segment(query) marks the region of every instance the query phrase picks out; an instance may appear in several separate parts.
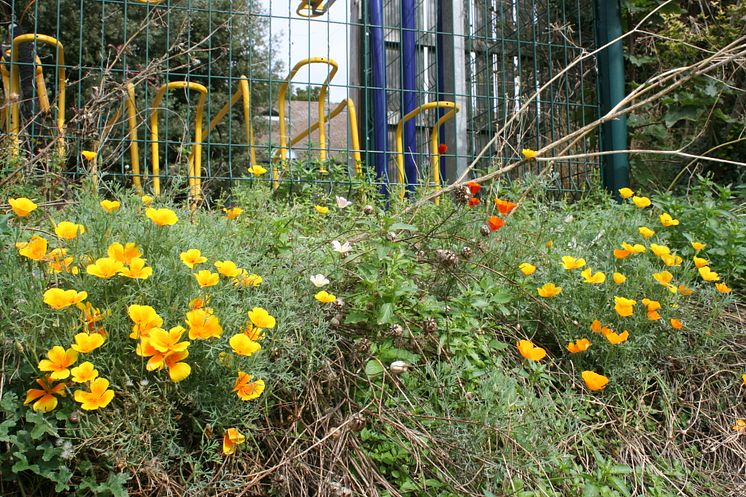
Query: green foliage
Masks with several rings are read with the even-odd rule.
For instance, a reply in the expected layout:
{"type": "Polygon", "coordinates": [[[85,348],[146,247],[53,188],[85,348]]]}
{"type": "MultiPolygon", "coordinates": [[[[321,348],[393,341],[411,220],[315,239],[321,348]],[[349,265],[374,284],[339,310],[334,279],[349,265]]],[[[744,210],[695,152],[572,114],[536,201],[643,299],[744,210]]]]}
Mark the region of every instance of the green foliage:
{"type": "MultiPolygon", "coordinates": [[[[663,146],[672,149],[686,148],[686,151],[739,162],[746,161],[743,144],[744,124],[746,120],[741,89],[746,85],[746,72],[741,64],[735,61],[714,74],[698,77],[644,106],[629,118],[631,149],[659,149],[663,146]]],[[[669,2],[654,15],[649,17],[643,28],[645,32],[627,38],[626,49],[628,85],[632,88],[667,69],[691,64],[730,44],[742,35],[746,4],[737,0],[722,0],[704,4],[696,1],[669,2]]],[[[720,183],[743,182],[743,168],[713,162],[655,156],[636,155],[631,157],[634,182],[641,185],[664,188],[677,179],[682,169],[695,167],[696,171],[712,172],[720,183]]],[[[665,2],[661,0],[624,0],[623,5],[628,29],[635,25],[665,2]]]]}

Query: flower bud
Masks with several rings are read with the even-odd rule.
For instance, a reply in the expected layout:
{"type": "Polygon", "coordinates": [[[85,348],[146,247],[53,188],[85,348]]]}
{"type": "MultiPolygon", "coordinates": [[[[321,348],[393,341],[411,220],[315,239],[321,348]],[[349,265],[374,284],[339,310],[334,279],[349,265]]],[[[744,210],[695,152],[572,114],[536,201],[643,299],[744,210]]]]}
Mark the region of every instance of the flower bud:
{"type": "Polygon", "coordinates": [[[392,374],[397,375],[405,373],[409,371],[409,366],[406,362],[402,361],[395,361],[390,364],[389,369],[392,374]]]}

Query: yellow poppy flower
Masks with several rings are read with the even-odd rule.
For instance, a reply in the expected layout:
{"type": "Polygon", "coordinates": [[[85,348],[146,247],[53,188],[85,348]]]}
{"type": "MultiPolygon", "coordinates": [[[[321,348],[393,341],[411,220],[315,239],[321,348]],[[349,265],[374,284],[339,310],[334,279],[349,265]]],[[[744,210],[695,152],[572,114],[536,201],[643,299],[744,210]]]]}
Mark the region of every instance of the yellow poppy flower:
{"type": "Polygon", "coordinates": [[[626,341],[629,337],[629,332],[625,330],[620,334],[618,334],[610,330],[610,331],[604,334],[606,338],[611,344],[616,345],[620,344],[626,341]]]}
{"type": "Polygon", "coordinates": [[[709,266],[705,266],[698,269],[698,271],[703,280],[708,281],[719,281],[719,274],[711,270],[709,266]]]}
{"type": "Polygon", "coordinates": [[[236,276],[234,280],[234,284],[245,287],[257,287],[263,282],[263,278],[259,275],[255,274],[249,274],[245,269],[241,269],[240,273],[236,276]]]}
{"type": "Polygon", "coordinates": [[[148,343],[157,351],[165,355],[175,352],[181,352],[189,348],[190,342],[186,341],[180,341],[183,335],[186,330],[180,326],[176,326],[167,331],[161,328],[153,328],[148,339],[148,343]]]}
{"type": "Polygon", "coordinates": [[[91,161],[95,159],[97,156],[97,152],[88,150],[84,150],[80,152],[82,156],[86,161],[91,161]]]}
{"type": "Polygon", "coordinates": [[[219,275],[208,270],[200,270],[199,272],[194,274],[194,276],[198,283],[200,287],[204,288],[213,286],[218,284],[219,280],[219,275]]]}
{"type": "Polygon", "coordinates": [[[584,381],[587,388],[592,391],[599,391],[605,389],[609,382],[609,380],[606,376],[590,371],[586,370],[581,373],[581,376],[584,381]]]}
{"type": "Polygon", "coordinates": [[[236,447],[241,444],[245,443],[245,436],[239,431],[235,428],[230,428],[225,431],[223,439],[223,452],[226,456],[235,453],[236,447]]]}
{"type": "Polygon", "coordinates": [[[38,207],[36,203],[29,199],[24,197],[18,198],[9,198],[8,202],[14,214],[19,217],[26,217],[38,207]]]}
{"type": "Polygon", "coordinates": [[[620,285],[626,282],[626,276],[618,272],[614,272],[616,273],[613,273],[612,278],[615,284],[620,285]]]}
{"type": "Polygon", "coordinates": [[[632,245],[625,242],[620,245],[624,248],[623,249],[633,254],[635,254],[644,253],[646,250],[645,246],[641,244],[636,244],[632,245]]]}
{"type": "Polygon", "coordinates": [[[43,301],[45,303],[54,309],[60,310],[72,305],[78,304],[87,298],[87,292],[83,291],[79,292],[75,290],[65,290],[58,288],[50,288],[44,292],[43,301]]]}
{"type": "Polygon", "coordinates": [[[667,213],[664,213],[659,216],[659,219],[661,223],[664,227],[668,227],[675,226],[679,225],[679,220],[671,218],[673,217],[667,213]]]}
{"type": "Polygon", "coordinates": [[[314,208],[318,214],[324,215],[328,214],[329,210],[329,208],[324,206],[316,205],[315,204],[314,208]]]}
{"type": "Polygon", "coordinates": [[[265,384],[263,380],[259,379],[252,381],[253,377],[242,371],[239,371],[234,387],[232,391],[237,393],[238,397],[242,400],[247,401],[257,398],[261,395],[265,388],[265,384]]]}
{"type": "Polygon", "coordinates": [[[618,191],[622,199],[627,199],[633,196],[635,192],[631,189],[626,187],[624,188],[620,188],[618,191]]]}
{"type": "Polygon", "coordinates": [[[155,209],[150,207],[145,210],[146,216],[155,224],[161,227],[174,225],[178,222],[178,218],[175,212],[171,209],[163,208],[155,209]]]}
{"type": "Polygon", "coordinates": [[[232,261],[227,260],[225,261],[216,261],[215,266],[220,274],[226,277],[232,278],[237,276],[241,273],[241,269],[232,261]]]}
{"type": "Polygon", "coordinates": [[[590,347],[591,343],[588,339],[582,338],[574,342],[570,342],[567,346],[567,350],[571,353],[578,353],[586,350],[590,347]]]}
{"type": "Polygon", "coordinates": [[[100,206],[109,214],[113,213],[119,209],[120,209],[121,205],[122,204],[118,201],[117,201],[104,200],[100,202],[100,206]]]}
{"type": "Polygon", "coordinates": [[[664,254],[660,256],[660,257],[664,264],[669,267],[676,266],[680,266],[683,261],[682,257],[676,255],[668,254],[664,254]]]}
{"type": "Polygon", "coordinates": [[[670,254],[670,248],[664,245],[659,245],[654,243],[650,245],[650,249],[653,254],[658,257],[665,255],[670,254]]]}
{"type": "Polygon", "coordinates": [[[709,265],[709,261],[707,259],[701,258],[695,256],[694,258],[693,256],[693,261],[694,263],[696,268],[700,268],[709,265]]]}
{"type": "Polygon", "coordinates": [[[196,265],[206,262],[207,258],[201,255],[201,251],[197,249],[190,249],[185,252],[180,252],[180,259],[185,265],[191,269],[196,265]]]}
{"type": "Polygon", "coordinates": [[[577,258],[570,256],[562,256],[562,264],[565,269],[568,270],[578,269],[582,267],[586,264],[586,260],[583,258],[577,258]]]}
{"type": "Polygon", "coordinates": [[[619,316],[624,317],[628,317],[632,315],[634,311],[634,306],[637,302],[634,300],[628,299],[623,297],[615,296],[615,310],[619,316]]]}
{"type": "Polygon", "coordinates": [[[631,255],[631,252],[627,250],[619,249],[615,249],[613,252],[614,257],[619,260],[621,260],[631,255]]]}
{"type": "Polygon", "coordinates": [[[141,337],[147,337],[152,329],[161,327],[163,324],[163,320],[157,313],[153,307],[146,305],[141,305],[133,304],[128,307],[128,315],[134,324],[130,338],[137,339],[141,337]]]}
{"type": "Polygon", "coordinates": [[[88,353],[100,347],[104,343],[105,339],[101,334],[95,333],[91,334],[84,332],[75,335],[74,339],[75,343],[70,347],[79,353],[88,353]]]}
{"type": "Polygon", "coordinates": [[[58,403],[56,396],[65,396],[65,383],[60,383],[53,385],[48,378],[36,379],[37,384],[43,388],[39,389],[28,389],[24,405],[34,402],[32,409],[36,412],[40,412],[44,413],[52,411],[57,407],[58,403]]]}
{"type": "Polygon", "coordinates": [[[118,274],[124,269],[124,264],[110,257],[106,257],[97,259],[94,264],[89,265],[85,268],[87,273],[93,276],[104,279],[109,279],[118,274]]]}
{"type": "Polygon", "coordinates": [[[537,347],[529,340],[520,340],[517,344],[517,348],[520,354],[526,359],[534,361],[538,361],[542,359],[546,356],[546,352],[544,348],[537,347]]]}
{"type": "Polygon", "coordinates": [[[245,333],[240,333],[232,336],[229,340],[229,344],[234,352],[239,355],[248,357],[261,350],[261,345],[255,341],[251,340],[245,333]]]}
{"type": "Polygon", "coordinates": [[[264,328],[270,329],[275,327],[276,323],[276,319],[272,316],[264,309],[260,307],[255,307],[247,313],[249,318],[255,327],[264,328]]]}
{"type": "Polygon", "coordinates": [[[673,318],[669,320],[672,327],[673,328],[679,330],[677,329],[682,329],[684,326],[681,320],[673,318]]]}
{"type": "Polygon", "coordinates": [[[54,380],[60,380],[68,378],[70,375],[69,367],[77,361],[78,356],[78,352],[71,348],[66,350],[60,346],[54,346],[47,352],[47,359],[42,359],[38,365],[38,370],[52,373],[48,376],[54,380]]]}
{"type": "Polygon", "coordinates": [[[153,271],[152,267],[145,266],[146,260],[138,257],[135,257],[130,262],[129,267],[125,268],[120,271],[120,275],[132,279],[147,279],[152,275],[153,271]]]}
{"type": "Polygon", "coordinates": [[[706,244],[700,242],[694,241],[692,241],[691,244],[695,251],[699,252],[700,251],[706,247],[706,244]]]}
{"type": "Polygon", "coordinates": [[[655,235],[655,231],[647,227],[643,226],[638,228],[639,233],[645,238],[649,238],[655,235]]]}
{"type": "Polygon", "coordinates": [[[720,293],[728,293],[732,292],[732,288],[728,287],[728,285],[724,283],[716,283],[715,286],[716,290],[720,293]]]}
{"type": "Polygon", "coordinates": [[[129,242],[124,245],[117,242],[110,245],[107,250],[107,255],[111,258],[124,264],[129,265],[133,259],[141,257],[143,251],[133,242],[129,242]]]}
{"type": "Polygon", "coordinates": [[[190,365],[182,361],[189,356],[188,350],[184,350],[177,352],[169,353],[165,358],[165,365],[168,370],[169,376],[172,382],[177,383],[184,380],[190,375],[191,371],[190,365]]]}
{"type": "Polygon", "coordinates": [[[693,294],[693,289],[687,287],[683,284],[678,285],[678,290],[681,295],[685,297],[689,296],[693,294]]]}
{"type": "Polygon", "coordinates": [[[533,159],[537,157],[538,156],[538,152],[529,148],[523,148],[521,152],[523,156],[527,159],[533,159]]]}
{"type": "Polygon", "coordinates": [[[63,239],[70,240],[74,239],[80,234],[85,233],[85,228],[82,224],[77,224],[67,221],[63,221],[55,226],[55,232],[58,237],[63,239]]]}
{"type": "Polygon", "coordinates": [[[46,239],[37,235],[33,235],[29,242],[21,242],[15,245],[19,250],[19,255],[23,256],[35,261],[42,261],[47,255],[48,243],[46,239]]]}
{"type": "Polygon", "coordinates": [[[106,407],[114,397],[114,390],[108,389],[109,385],[109,381],[104,378],[97,378],[90,383],[90,391],[77,390],[74,394],[75,401],[81,403],[81,408],[84,410],[95,410],[106,407]]]}
{"type": "Polygon", "coordinates": [[[322,303],[329,303],[333,302],[337,300],[336,296],[333,295],[325,291],[319,291],[319,292],[315,294],[314,298],[318,301],[322,303]]]}
{"type": "Polygon", "coordinates": [[[91,362],[86,361],[82,363],[78,366],[71,369],[71,378],[73,382],[78,383],[86,383],[95,379],[99,376],[99,373],[91,362]]]}
{"type": "Polygon", "coordinates": [[[538,296],[545,298],[552,298],[558,296],[562,292],[562,288],[557,286],[552,283],[546,283],[541,287],[537,288],[538,296]]]}
{"type": "Polygon", "coordinates": [[[222,335],[223,330],[218,317],[214,315],[211,309],[205,308],[201,308],[192,310],[186,313],[186,323],[189,329],[189,338],[193,340],[202,340],[212,338],[218,338],[222,335]]]}
{"type": "Polygon", "coordinates": [[[606,279],[606,275],[602,272],[598,272],[592,275],[592,268],[587,268],[581,272],[581,277],[583,277],[585,283],[592,284],[600,284],[604,283],[606,279]]]}
{"type": "Polygon", "coordinates": [[[645,208],[650,206],[652,202],[651,201],[648,197],[643,197],[633,196],[632,198],[632,202],[639,208],[645,208]]]}
{"type": "Polygon", "coordinates": [[[227,218],[232,220],[238,218],[242,213],[243,211],[244,210],[238,207],[234,207],[229,209],[227,208],[223,208],[223,212],[224,211],[227,218]]]}
{"type": "Polygon", "coordinates": [[[527,262],[526,262],[519,264],[519,270],[526,276],[530,276],[536,271],[537,267],[527,262]]]}
{"type": "Polygon", "coordinates": [[[742,431],[746,430],[746,420],[742,419],[736,419],[735,423],[732,427],[733,432],[734,431],[742,431]]]}
{"type": "Polygon", "coordinates": [[[140,199],[142,203],[145,207],[150,207],[155,199],[151,196],[147,195],[143,195],[140,199]]]}
{"type": "Polygon", "coordinates": [[[254,165],[248,168],[247,167],[248,172],[252,174],[253,176],[257,177],[267,173],[267,169],[259,165],[254,165]]]}

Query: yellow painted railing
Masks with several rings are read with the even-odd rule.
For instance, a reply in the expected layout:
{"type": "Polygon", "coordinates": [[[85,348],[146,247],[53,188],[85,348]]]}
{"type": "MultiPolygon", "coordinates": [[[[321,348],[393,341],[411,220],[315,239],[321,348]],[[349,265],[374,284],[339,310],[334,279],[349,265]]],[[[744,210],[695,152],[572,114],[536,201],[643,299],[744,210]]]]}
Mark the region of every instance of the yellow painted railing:
{"type": "Polygon", "coordinates": [[[329,8],[334,4],[336,0],[301,0],[296,12],[299,16],[311,18],[321,16],[327,13],[329,8]]]}
{"type": "MultiPolygon", "coordinates": [[[[253,126],[251,120],[250,108],[251,100],[248,78],[242,75],[238,82],[238,88],[227,103],[219,110],[209,124],[207,130],[203,130],[204,138],[207,138],[212,130],[227,116],[234,105],[241,99],[244,121],[245,138],[247,146],[249,144],[250,161],[252,166],[257,164],[254,137],[253,126]]],[[[189,157],[189,164],[191,169],[195,158],[194,150],[189,157]]]]}
{"type": "MultiPolygon", "coordinates": [[[[346,107],[348,110],[348,119],[350,128],[352,151],[355,164],[355,171],[358,176],[362,176],[362,164],[356,108],[352,99],[348,98],[337,105],[325,118],[327,122],[338,116],[346,107]]],[[[298,143],[315,131],[319,128],[319,123],[317,122],[294,137],[290,143],[290,147],[298,143]]],[[[322,173],[327,171],[321,170],[322,173]]]]}
{"type": "MultiPolygon", "coordinates": [[[[399,182],[403,184],[406,182],[404,162],[403,137],[403,127],[405,123],[419,115],[420,113],[431,109],[440,108],[451,109],[441,117],[432,128],[430,137],[431,147],[431,160],[433,175],[433,180],[436,191],[440,190],[440,186],[441,182],[439,160],[440,162],[439,143],[439,129],[442,124],[455,116],[459,109],[458,105],[453,102],[447,101],[437,101],[424,104],[404,116],[397,125],[396,134],[397,158],[397,165],[399,178],[399,182]]],[[[402,198],[404,195],[404,190],[402,190],[402,198]]]]}
{"type": "MultiPolygon", "coordinates": [[[[126,89],[126,93],[124,97],[124,102],[127,113],[129,135],[131,164],[133,175],[133,183],[138,193],[142,194],[142,176],[140,171],[139,150],[137,127],[137,114],[135,96],[135,88],[132,83],[128,83],[126,89]]],[[[107,122],[104,126],[102,137],[108,137],[113,127],[118,121],[122,113],[120,106],[113,116],[107,122]]],[[[99,152],[100,143],[96,143],[96,152],[99,152]]]]}
{"type": "MultiPolygon", "coordinates": [[[[283,162],[287,159],[288,149],[287,125],[285,120],[287,111],[287,91],[293,78],[302,67],[311,64],[325,64],[331,67],[330,71],[321,86],[318,99],[318,119],[317,124],[319,132],[319,157],[322,161],[326,159],[326,139],[325,114],[324,110],[326,97],[330,81],[334,78],[339,67],[337,62],[333,60],[320,57],[314,57],[299,61],[292,69],[289,74],[280,86],[278,98],[279,120],[280,146],[275,162],[279,161],[283,162]]],[[[275,189],[279,186],[279,171],[276,163],[273,169],[273,176],[275,189]]]]}
{"type": "MultiPolygon", "coordinates": [[[[18,36],[13,39],[13,45],[9,76],[10,84],[10,92],[8,96],[10,107],[10,121],[9,130],[12,142],[11,149],[12,156],[17,156],[19,152],[20,113],[19,102],[21,93],[20,84],[20,72],[18,66],[18,61],[20,44],[33,42],[51,45],[56,48],[57,81],[57,112],[58,150],[60,155],[64,155],[65,149],[64,135],[65,119],[65,98],[66,78],[64,54],[64,47],[58,40],[50,36],[30,33],[18,36]]],[[[37,56],[35,73],[40,109],[46,113],[50,111],[50,106],[40,62],[37,56]]]]}
{"type": "Polygon", "coordinates": [[[196,107],[194,149],[194,162],[189,165],[188,178],[192,200],[199,200],[201,196],[201,189],[202,137],[203,129],[202,125],[204,104],[209,91],[201,84],[183,81],[176,81],[161,85],[153,101],[150,121],[151,125],[151,144],[153,183],[153,190],[156,195],[160,194],[159,142],[158,119],[159,108],[163,97],[168,90],[177,89],[193,90],[200,93],[196,107]]]}

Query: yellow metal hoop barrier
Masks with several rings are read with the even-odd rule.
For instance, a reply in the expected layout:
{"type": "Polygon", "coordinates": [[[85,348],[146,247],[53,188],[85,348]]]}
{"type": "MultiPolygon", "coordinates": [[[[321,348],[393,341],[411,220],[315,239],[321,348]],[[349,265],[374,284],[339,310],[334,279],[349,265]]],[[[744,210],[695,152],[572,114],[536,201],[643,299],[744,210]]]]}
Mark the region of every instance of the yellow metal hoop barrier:
{"type": "MultiPolygon", "coordinates": [[[[447,101],[436,101],[424,104],[407,114],[399,121],[396,131],[397,161],[398,174],[400,183],[406,183],[404,162],[403,139],[403,127],[405,123],[414,118],[422,112],[432,109],[439,108],[451,109],[438,120],[431,130],[430,142],[431,144],[431,161],[433,173],[433,180],[436,191],[439,191],[441,182],[439,161],[440,163],[439,142],[439,129],[442,124],[455,116],[460,107],[453,102],[447,101]]],[[[400,195],[404,196],[404,190],[400,195]]],[[[436,199],[437,204],[440,199],[436,199]]]]}
{"type": "Polygon", "coordinates": [[[201,186],[202,136],[203,130],[202,125],[204,104],[209,91],[201,84],[183,81],[174,81],[160,86],[152,105],[153,109],[150,117],[151,129],[151,143],[153,182],[153,190],[156,195],[160,194],[160,184],[158,118],[159,108],[162,98],[168,90],[177,89],[193,90],[200,93],[196,107],[194,149],[194,161],[189,165],[188,178],[191,195],[194,200],[199,200],[201,196],[201,186]]]}
{"type": "MultiPolygon", "coordinates": [[[[20,72],[18,66],[19,47],[21,43],[36,42],[56,47],[57,81],[57,110],[58,150],[60,155],[64,155],[65,149],[64,137],[65,117],[65,96],[66,74],[64,66],[64,47],[58,40],[48,35],[29,34],[14,37],[9,77],[10,83],[10,92],[5,96],[10,106],[10,123],[8,127],[12,141],[11,150],[12,157],[18,156],[20,149],[19,143],[20,121],[19,99],[21,94],[20,89],[20,72]]],[[[50,106],[42,71],[38,57],[36,59],[37,66],[35,71],[40,107],[45,113],[50,111],[50,106]]],[[[6,84],[5,75],[3,75],[3,83],[6,84]]]]}
{"type": "MultiPolygon", "coordinates": [[[[0,76],[2,81],[3,89],[2,95],[3,99],[0,105],[0,129],[9,129],[10,125],[7,121],[10,115],[8,111],[11,102],[10,95],[10,74],[8,70],[5,66],[11,54],[11,50],[7,50],[0,58],[0,76]]],[[[39,100],[39,111],[47,115],[50,111],[50,106],[41,61],[37,55],[35,58],[35,75],[37,96],[39,100]]]]}
{"type": "MultiPolygon", "coordinates": [[[[319,94],[318,109],[319,115],[317,125],[319,132],[319,157],[322,161],[326,159],[326,137],[324,105],[329,85],[338,70],[338,65],[336,61],[322,57],[314,57],[299,61],[292,69],[289,74],[280,86],[278,97],[279,117],[280,147],[278,153],[279,157],[274,160],[286,161],[288,152],[288,140],[285,120],[287,109],[286,95],[290,83],[297,72],[303,67],[310,64],[325,64],[332,67],[321,86],[319,94]]],[[[273,174],[274,186],[276,189],[279,185],[279,171],[277,167],[273,167],[273,174]]]]}
{"type": "MultiPolygon", "coordinates": [[[[203,134],[205,138],[209,135],[212,130],[228,115],[234,105],[241,99],[244,121],[245,136],[246,142],[249,147],[251,165],[257,165],[256,157],[253,128],[251,120],[250,108],[251,100],[248,77],[242,75],[239,79],[238,84],[238,88],[227,103],[221,108],[210,122],[207,130],[203,130],[203,134]]],[[[189,155],[189,162],[190,170],[193,166],[195,155],[195,150],[189,155]]]]}
{"type": "Polygon", "coordinates": [[[334,4],[336,0],[302,0],[296,10],[297,15],[302,17],[313,18],[321,16],[327,13],[329,8],[334,4]]]}

